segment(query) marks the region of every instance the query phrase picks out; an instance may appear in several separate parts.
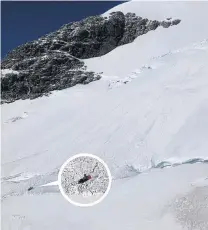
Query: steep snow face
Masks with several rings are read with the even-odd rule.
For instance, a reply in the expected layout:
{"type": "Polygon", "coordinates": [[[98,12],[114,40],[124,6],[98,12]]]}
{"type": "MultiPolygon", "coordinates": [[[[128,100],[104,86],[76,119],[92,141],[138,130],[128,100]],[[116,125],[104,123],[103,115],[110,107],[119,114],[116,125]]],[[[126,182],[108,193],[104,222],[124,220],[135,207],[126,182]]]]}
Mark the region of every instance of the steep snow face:
{"type": "Polygon", "coordinates": [[[3,176],[13,175],[23,172],[43,174],[56,170],[67,158],[76,153],[83,152],[90,152],[100,155],[109,165],[114,176],[122,174],[127,164],[133,165],[138,171],[144,171],[163,161],[175,161],[183,162],[193,158],[207,158],[207,144],[208,128],[206,120],[208,113],[208,69],[207,65],[208,55],[208,45],[207,40],[180,50],[177,50],[162,57],[152,60],[134,74],[134,79],[116,86],[106,77],[86,87],[81,86],[55,93],[50,97],[44,97],[40,99],[31,101],[18,101],[9,105],[2,105],[3,128],[2,139],[3,146],[2,150],[3,176]]]}
{"type": "Polygon", "coordinates": [[[146,2],[132,1],[117,6],[104,14],[104,16],[109,15],[109,13],[116,11],[121,11],[124,13],[132,12],[139,16],[154,20],[163,20],[167,18],[172,18],[181,19],[181,23],[168,29],[160,28],[157,29],[139,37],[130,44],[117,48],[111,52],[99,58],[86,59],[85,62],[89,68],[95,71],[102,72],[106,75],[126,77],[132,70],[147,63],[148,60],[153,57],[162,55],[176,49],[181,48],[195,42],[197,42],[208,37],[207,23],[208,19],[208,2],[182,2],[178,1],[172,2],[167,1],[157,2],[146,2]]]}

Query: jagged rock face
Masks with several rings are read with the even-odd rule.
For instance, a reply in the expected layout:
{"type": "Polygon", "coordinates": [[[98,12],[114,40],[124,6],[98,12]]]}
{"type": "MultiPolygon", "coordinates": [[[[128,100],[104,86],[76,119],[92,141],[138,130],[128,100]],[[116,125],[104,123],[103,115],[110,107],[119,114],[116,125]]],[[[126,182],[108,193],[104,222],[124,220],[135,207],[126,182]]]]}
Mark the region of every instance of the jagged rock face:
{"type": "Polygon", "coordinates": [[[3,102],[12,102],[19,99],[26,99],[28,98],[33,99],[46,94],[54,90],[59,90],[71,87],[77,84],[87,84],[90,82],[100,79],[99,74],[95,74],[94,72],[86,71],[86,68],[82,62],[68,54],[59,53],[55,52],[51,52],[46,55],[41,56],[23,60],[22,62],[13,65],[13,69],[16,70],[15,72],[6,74],[1,80],[1,84],[2,96],[3,102]]]}
{"type": "Polygon", "coordinates": [[[58,30],[48,34],[35,41],[30,42],[20,46],[10,52],[2,62],[2,69],[9,69],[17,71],[19,74],[12,73],[3,75],[1,87],[3,102],[9,102],[19,99],[32,98],[40,96],[53,90],[61,89],[73,86],[79,83],[85,84],[95,80],[100,79],[99,75],[92,72],[88,72],[83,62],[76,58],[82,59],[101,56],[111,51],[117,47],[134,41],[135,38],[155,29],[159,26],[166,28],[180,23],[180,19],[172,20],[170,18],[165,21],[160,22],[155,20],[153,21],[139,17],[132,13],[128,13],[125,15],[121,12],[114,12],[108,17],[97,16],[89,17],[79,22],[70,23],[63,26],[58,30]]]}
{"type": "Polygon", "coordinates": [[[87,58],[101,56],[109,52],[119,45],[118,44],[122,37],[124,32],[125,22],[125,18],[124,13],[118,12],[112,15],[106,20],[105,18],[98,16],[94,17],[90,17],[80,22],[74,23],[71,26],[70,24],[63,27],[58,31],[58,38],[68,43],[60,49],[68,52],[74,56],[80,58],[87,58]]]}
{"type": "Polygon", "coordinates": [[[125,31],[123,36],[119,43],[119,45],[122,45],[127,44],[134,41],[135,38],[148,32],[148,31],[156,29],[159,25],[159,22],[155,21],[157,22],[157,25],[154,27],[152,22],[145,18],[139,17],[138,17],[133,13],[127,13],[125,17],[126,18],[125,23],[125,31]],[[149,22],[149,26],[148,24],[149,22]]]}
{"type": "Polygon", "coordinates": [[[169,20],[160,22],[155,20],[153,21],[137,16],[133,13],[128,13],[125,15],[121,12],[112,12],[108,19],[107,17],[95,16],[89,17],[79,22],[70,23],[63,26],[58,30],[40,38],[36,41],[30,42],[18,47],[9,53],[2,64],[3,68],[10,68],[10,66],[5,66],[8,61],[11,62],[11,59],[20,60],[24,58],[28,58],[42,55],[50,50],[51,51],[55,50],[64,51],[78,58],[84,59],[101,56],[111,51],[118,46],[132,42],[137,37],[147,33],[148,31],[155,30],[158,26],[162,26],[165,28],[180,23],[179,19],[171,21],[171,17],[169,20]]]}
{"type": "MultiPolygon", "coordinates": [[[[8,54],[6,59],[12,59],[18,60],[24,58],[29,58],[42,55],[50,50],[57,50],[66,52],[78,58],[88,58],[100,56],[105,54],[117,47],[119,42],[123,36],[125,24],[125,15],[121,12],[117,12],[106,19],[100,16],[89,17],[79,22],[70,23],[63,26],[58,30],[54,32],[42,37],[36,41],[30,42],[18,47],[9,53],[8,54]]],[[[6,60],[1,64],[9,69],[11,66],[5,66],[6,60]]]]}

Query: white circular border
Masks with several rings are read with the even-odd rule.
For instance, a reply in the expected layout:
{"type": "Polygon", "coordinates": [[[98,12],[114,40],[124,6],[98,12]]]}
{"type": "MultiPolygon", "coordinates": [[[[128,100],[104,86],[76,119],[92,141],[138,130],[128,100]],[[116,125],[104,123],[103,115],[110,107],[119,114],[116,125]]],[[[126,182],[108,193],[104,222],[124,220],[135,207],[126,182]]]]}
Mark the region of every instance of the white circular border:
{"type": "Polygon", "coordinates": [[[76,206],[83,207],[90,207],[95,205],[101,202],[108,194],[110,190],[112,182],[112,178],[111,173],[107,165],[102,159],[95,155],[87,153],[79,153],[69,158],[61,167],[59,171],[58,178],[58,183],[59,189],[61,193],[66,200],[72,204],[76,206]],[[62,189],[61,180],[61,176],[63,172],[63,171],[69,162],[80,157],[89,157],[93,158],[97,160],[101,163],[102,163],[106,170],[108,175],[109,180],[108,187],[106,191],[102,197],[95,201],[91,203],[87,204],[83,204],[76,202],[69,198],[70,197],[66,195],[63,188],[62,189]]]}

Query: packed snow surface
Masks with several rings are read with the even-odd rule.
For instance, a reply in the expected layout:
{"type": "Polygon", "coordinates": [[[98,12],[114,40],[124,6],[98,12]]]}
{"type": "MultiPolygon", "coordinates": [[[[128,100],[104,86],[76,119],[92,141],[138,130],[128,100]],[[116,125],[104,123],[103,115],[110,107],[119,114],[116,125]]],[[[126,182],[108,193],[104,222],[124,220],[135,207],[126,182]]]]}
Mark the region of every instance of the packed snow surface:
{"type": "Polygon", "coordinates": [[[158,29],[137,39],[132,43],[118,48],[103,57],[86,61],[90,68],[100,68],[104,74],[101,80],[84,86],[78,85],[72,88],[53,93],[50,97],[44,97],[30,101],[26,100],[2,105],[2,207],[3,229],[36,229],[40,230],[73,229],[80,230],[84,228],[93,230],[120,229],[170,230],[208,229],[208,205],[207,201],[208,187],[208,141],[208,64],[208,32],[206,28],[208,3],[204,2],[155,3],[148,3],[148,7],[141,3],[129,2],[116,7],[126,13],[127,11],[140,12],[139,16],[156,19],[167,17],[179,18],[183,21],[177,26],[166,30],[158,29]],[[77,208],[67,202],[60,193],[56,182],[59,169],[66,160],[73,155],[82,152],[88,152],[99,156],[107,163],[111,171],[113,178],[112,188],[109,194],[102,203],[90,208],[77,208]]]}

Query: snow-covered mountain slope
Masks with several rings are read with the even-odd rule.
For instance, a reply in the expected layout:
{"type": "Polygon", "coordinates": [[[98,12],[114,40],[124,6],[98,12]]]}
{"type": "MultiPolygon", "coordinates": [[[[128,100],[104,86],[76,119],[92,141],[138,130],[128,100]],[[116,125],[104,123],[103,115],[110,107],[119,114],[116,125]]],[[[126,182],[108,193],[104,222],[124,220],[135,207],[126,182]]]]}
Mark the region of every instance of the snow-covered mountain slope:
{"type": "Polygon", "coordinates": [[[63,91],[57,92],[53,96],[31,101],[20,101],[10,104],[2,105],[3,128],[2,139],[3,148],[2,161],[5,165],[3,174],[8,175],[28,171],[45,173],[60,166],[68,157],[77,152],[87,151],[101,155],[111,166],[111,170],[114,163],[123,164],[127,161],[133,163],[141,170],[151,167],[152,161],[162,161],[167,158],[180,157],[184,159],[207,156],[206,150],[208,146],[206,140],[208,129],[206,125],[208,93],[207,64],[208,57],[207,40],[202,42],[153,60],[146,65],[150,68],[143,68],[131,82],[109,89],[109,82],[105,78],[88,86],[79,86],[63,91]],[[22,164],[16,162],[27,162],[22,164]],[[10,165],[12,161],[14,167],[10,165]]]}
{"type": "Polygon", "coordinates": [[[151,31],[145,35],[137,38],[134,42],[115,49],[111,52],[99,58],[93,58],[84,60],[88,67],[94,71],[100,72],[102,71],[105,75],[126,77],[134,69],[138,68],[138,66],[144,65],[150,58],[162,55],[176,49],[181,48],[190,44],[201,40],[208,37],[207,23],[208,19],[208,2],[186,1],[164,1],[160,2],[130,1],[130,2],[119,5],[104,14],[106,16],[115,11],[121,11],[124,13],[132,12],[139,16],[154,20],[164,20],[169,17],[182,19],[179,25],[171,27],[167,30],[161,27],[154,31],[151,31]]]}
{"type": "MultiPolygon", "coordinates": [[[[79,86],[53,94],[53,96],[30,101],[18,101],[14,103],[2,105],[2,126],[3,130],[2,137],[2,184],[4,229],[8,229],[8,222],[13,228],[17,225],[22,229],[27,226],[40,229],[57,229],[60,224],[64,229],[71,226],[81,229],[84,222],[91,229],[97,229],[101,220],[105,221],[102,227],[126,229],[130,224],[132,229],[143,227],[145,229],[166,229],[169,224],[171,229],[181,229],[180,226],[190,222],[198,225],[202,224],[192,209],[190,216],[185,212],[186,219],[180,219],[181,211],[187,209],[187,204],[182,203],[184,195],[195,199],[193,206],[204,204],[207,191],[205,187],[208,170],[207,165],[200,164],[188,165],[190,164],[207,162],[207,143],[208,129],[206,120],[208,115],[207,74],[208,43],[205,41],[154,60],[147,65],[151,68],[144,69],[131,82],[109,89],[106,79],[91,84],[87,87],[79,86]],[[57,185],[40,187],[57,179],[58,170],[63,162],[74,153],[87,151],[101,156],[108,164],[112,171],[114,181],[110,196],[99,206],[86,211],[76,210],[65,202],[58,192],[57,185]],[[35,188],[31,195],[27,194],[27,190],[31,185],[35,188]],[[44,204],[45,210],[39,207],[37,212],[37,202],[44,204]],[[164,166],[178,166],[169,170],[164,166]],[[109,212],[114,220],[113,226],[110,220],[109,212]],[[56,223],[50,220],[57,215],[56,223]],[[65,213],[74,213],[69,216],[65,213]],[[159,170],[153,168],[164,168],[159,170]]],[[[204,211],[199,208],[204,215],[204,211]]]]}
{"type": "MultiPolygon", "coordinates": [[[[36,229],[40,230],[53,229],[110,229],[181,230],[208,229],[208,212],[206,195],[208,191],[207,175],[208,171],[208,156],[207,152],[208,127],[207,123],[208,111],[208,43],[206,31],[200,24],[196,29],[202,33],[189,38],[184,31],[180,36],[182,40],[176,39],[176,33],[169,31],[165,36],[163,30],[150,32],[129,45],[119,47],[103,57],[89,60],[88,64],[93,64],[90,68],[96,68],[99,62],[103,64],[97,67],[105,74],[102,79],[87,85],[77,85],[72,88],[55,92],[49,97],[44,97],[33,100],[20,100],[10,104],[1,104],[2,112],[2,189],[3,229],[36,229]],[[100,156],[108,164],[114,179],[110,193],[102,203],[94,207],[86,209],[76,208],[65,201],[58,190],[56,181],[59,168],[69,157],[80,152],[87,152],[100,156]],[[121,57],[114,69],[105,69],[115,56],[119,57],[121,51],[127,54],[121,57]],[[135,47],[142,47],[143,52],[146,56],[135,59],[137,53],[135,47]],[[33,191],[27,192],[30,186],[34,187],[33,191]],[[121,61],[128,57],[127,63],[121,61]],[[133,61],[134,65],[128,65],[133,61]]],[[[199,16],[203,24],[205,3],[179,3],[181,7],[171,15],[161,7],[167,7],[167,2],[162,2],[158,8],[152,3],[154,17],[163,18],[163,16],[181,17],[183,23],[186,17],[191,19],[196,12],[197,6],[203,10],[199,16]],[[194,8],[184,7],[188,4],[194,8]]],[[[118,6],[122,11],[137,10],[136,3],[132,2],[118,6]]],[[[144,3],[137,3],[145,14],[150,7],[142,8],[144,3]]]]}

